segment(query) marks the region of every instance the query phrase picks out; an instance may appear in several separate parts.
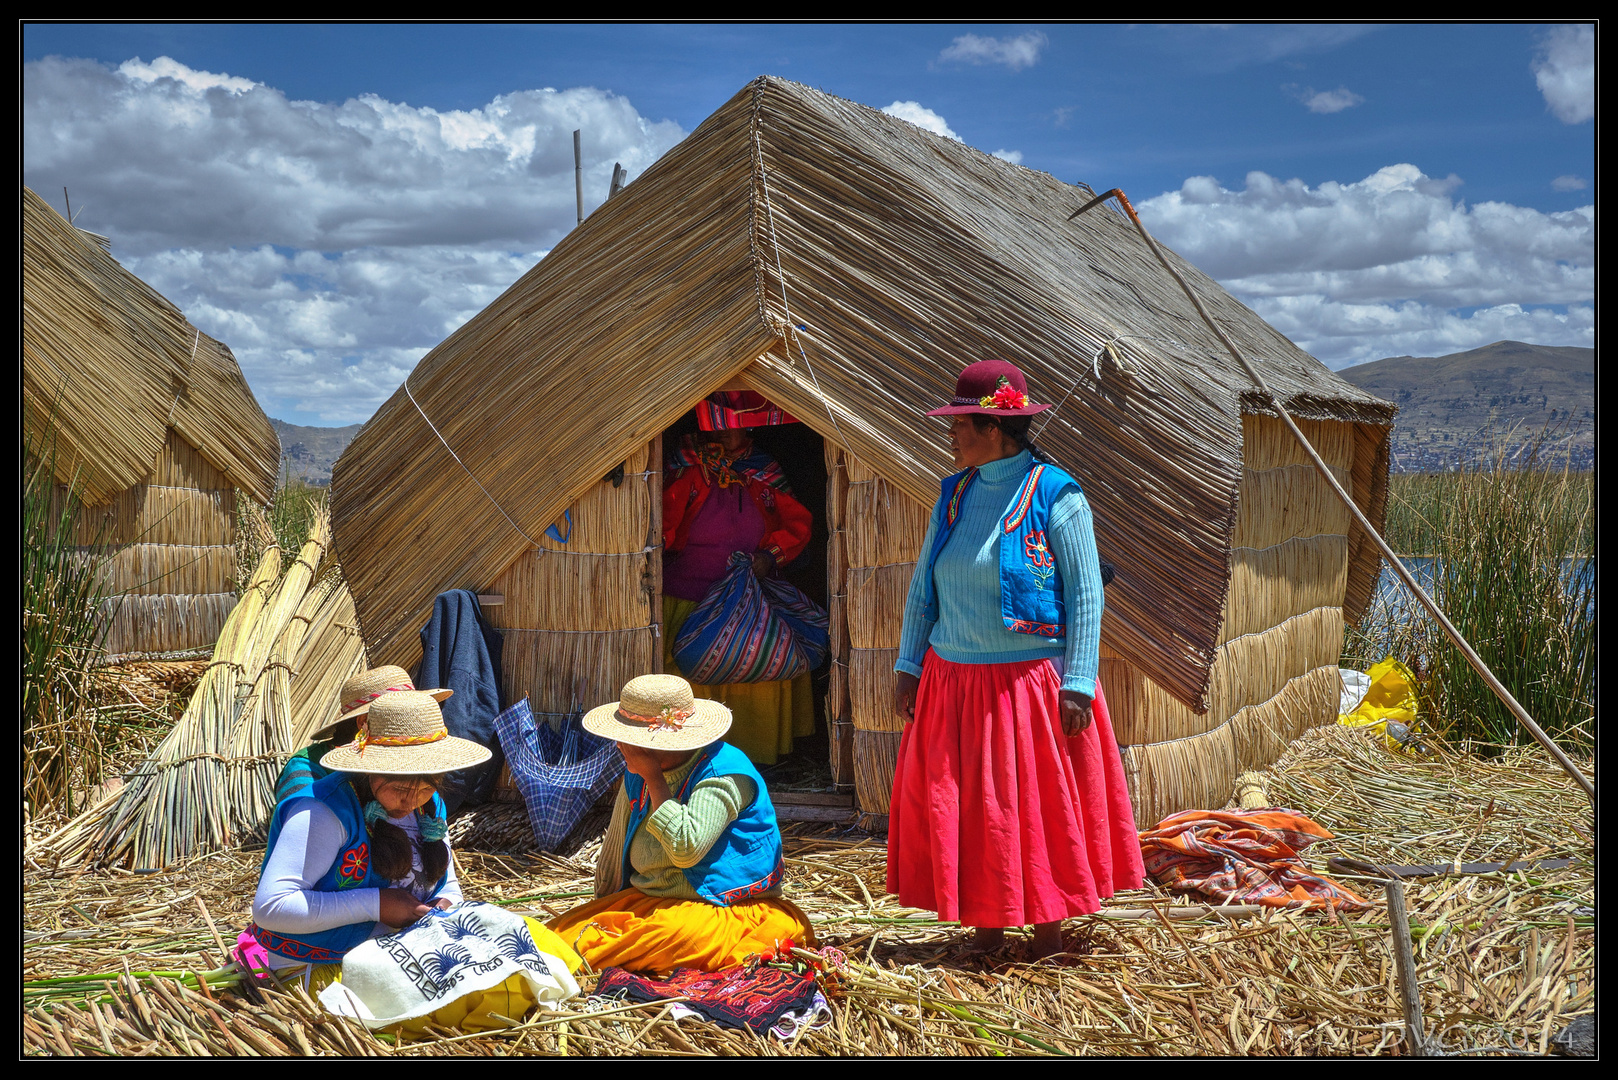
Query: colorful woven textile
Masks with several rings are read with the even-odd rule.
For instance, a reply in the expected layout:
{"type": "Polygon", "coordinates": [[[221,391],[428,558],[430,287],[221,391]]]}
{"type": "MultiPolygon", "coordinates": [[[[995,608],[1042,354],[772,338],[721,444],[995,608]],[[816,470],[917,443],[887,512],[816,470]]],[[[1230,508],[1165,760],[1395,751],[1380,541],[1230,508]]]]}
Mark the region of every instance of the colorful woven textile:
{"type": "Polygon", "coordinates": [[[694,968],[679,968],[666,979],[657,979],[613,967],[602,972],[595,991],[596,996],[622,998],[632,1001],[647,1002],[684,997],[684,1008],[723,1027],[746,1028],[761,1034],[777,1025],[786,1014],[802,1014],[814,1008],[819,990],[814,978],[763,964],[745,964],[710,973],[694,968]]]}
{"type": "Polygon", "coordinates": [[[757,451],[733,460],[727,460],[719,443],[697,442],[693,436],[686,435],[665,463],[665,471],[673,473],[689,467],[698,467],[708,475],[710,483],[722,488],[744,483],[746,478],[751,478],[790,495],[791,488],[778,462],[767,453],[757,451]]]}
{"type": "Polygon", "coordinates": [[[614,743],[583,730],[576,715],[569,718],[560,733],[547,724],[536,724],[526,697],[495,717],[494,726],[513,778],[524,800],[537,845],[543,850],[554,850],[624,771],[624,760],[614,743]]]}
{"type": "Polygon", "coordinates": [[[783,898],[767,898],[721,907],[699,900],[652,897],[631,887],[590,901],[550,921],[549,928],[598,971],[614,966],[662,975],[684,967],[716,972],[742,963],[752,956],[777,953],[786,940],[811,946],[815,945],[813,927],[805,913],[783,898]]]}
{"type": "Polygon", "coordinates": [[[1152,830],[1140,833],[1145,869],[1156,881],[1172,889],[1200,893],[1223,904],[1257,904],[1272,907],[1314,909],[1330,906],[1355,912],[1371,906],[1368,901],[1332,880],[1309,872],[1298,854],[1318,840],[1334,838],[1332,834],[1308,818],[1290,809],[1267,808],[1229,811],[1188,810],[1164,819],[1152,830]]]}
{"type": "Polygon", "coordinates": [[[696,406],[699,428],[704,431],[713,431],[791,424],[799,422],[783,410],[754,391],[721,391],[713,394],[696,406]]]}
{"type": "Polygon", "coordinates": [[[816,670],[824,660],[829,646],[829,614],[795,586],[777,579],[758,580],[753,571],[751,554],[739,552],[732,555],[727,573],[716,582],[682,626],[674,645],[675,659],[688,681],[707,685],[772,681],[788,679],[816,670]]]}

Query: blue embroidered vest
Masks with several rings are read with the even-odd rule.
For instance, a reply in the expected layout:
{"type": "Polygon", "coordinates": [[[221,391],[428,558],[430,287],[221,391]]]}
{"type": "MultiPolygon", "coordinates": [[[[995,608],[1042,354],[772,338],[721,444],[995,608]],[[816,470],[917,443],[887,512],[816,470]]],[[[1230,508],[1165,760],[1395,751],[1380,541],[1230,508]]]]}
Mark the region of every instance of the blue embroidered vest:
{"type": "MultiPolygon", "coordinates": [[[[674,796],[683,803],[699,781],[726,775],[746,775],[756,786],[757,796],[726,829],[697,864],[682,871],[695,893],[711,904],[728,907],[780,887],[784,877],[781,836],[764,781],[743,752],[721,741],[699,750],[699,759],[674,796]]],[[[630,804],[622,858],[622,880],[627,887],[633,872],[629,853],[635,833],[652,810],[642,777],[628,771],[624,775],[625,795],[630,804]]]]}
{"type": "MultiPolygon", "coordinates": [[[[272,815],[261,876],[288,817],[302,806],[301,799],[316,798],[335,813],[345,832],[344,842],[334,862],[313,885],[313,891],[334,892],[357,888],[387,889],[392,883],[372,868],[369,838],[360,801],[345,773],[337,771],[281,800],[272,815]]],[[[321,931],[306,932],[295,938],[250,924],[248,929],[266,949],[281,956],[311,964],[340,963],[344,954],[369,938],[376,922],[365,921],[321,931]]],[[[443,817],[447,810],[436,792],[431,805],[432,816],[443,817]]],[[[433,891],[440,891],[448,880],[447,870],[433,891]]]]}
{"type": "MultiPolygon", "coordinates": [[[[1055,639],[1065,635],[1066,618],[1063,602],[1063,581],[1046,539],[1051,508],[1068,487],[1080,488],[1075,479],[1054,465],[1036,461],[1022,480],[996,527],[999,549],[1002,618],[1007,628],[1014,632],[1055,639]]],[[[935,535],[924,580],[925,617],[936,622],[939,610],[933,571],[940,553],[951,535],[965,497],[979,472],[975,467],[942,480],[940,500],[945,510],[935,535]]]]}

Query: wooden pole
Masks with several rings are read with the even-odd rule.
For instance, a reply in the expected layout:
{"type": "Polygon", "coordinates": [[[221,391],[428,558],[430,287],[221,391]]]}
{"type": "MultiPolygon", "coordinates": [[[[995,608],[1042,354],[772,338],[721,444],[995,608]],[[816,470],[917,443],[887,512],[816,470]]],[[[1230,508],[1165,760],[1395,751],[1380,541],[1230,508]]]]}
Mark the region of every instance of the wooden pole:
{"type": "Polygon", "coordinates": [[[662,548],[663,534],[662,511],[663,445],[661,434],[651,440],[647,467],[651,475],[646,478],[651,500],[650,525],[646,546],[648,562],[646,572],[649,588],[651,608],[651,620],[657,628],[653,635],[651,663],[647,670],[653,673],[663,673],[663,615],[662,548]]]}
{"type": "Polygon", "coordinates": [[[573,133],[573,142],[575,161],[575,182],[576,188],[577,222],[581,225],[584,217],[582,189],[582,166],[580,130],[576,129],[573,133]]]}
{"type": "Polygon", "coordinates": [[[608,196],[609,200],[619,192],[627,179],[627,173],[620,164],[615,162],[614,169],[608,196]]]}
{"type": "Polygon", "coordinates": [[[1427,1057],[1427,1051],[1415,964],[1402,882],[1394,877],[1384,882],[1390,921],[1396,974],[1402,1002],[1408,1045],[1412,1057],[1427,1057]]]}
{"type": "Polygon", "coordinates": [[[1346,506],[1362,529],[1374,542],[1396,575],[1435,619],[1446,635],[1473,668],[1530,734],[1583,789],[1593,805],[1594,795],[1593,783],[1533,720],[1418,583],[1340,483],[1284,407],[1249,361],[1211,317],[1187,282],[1168,261],[1121,190],[1113,188],[1070,215],[1070,220],[1108,198],[1116,196],[1139,232],[1159,262],[1179,284],[1201,317],[1269,401],[1336,495],[1346,506]]]}

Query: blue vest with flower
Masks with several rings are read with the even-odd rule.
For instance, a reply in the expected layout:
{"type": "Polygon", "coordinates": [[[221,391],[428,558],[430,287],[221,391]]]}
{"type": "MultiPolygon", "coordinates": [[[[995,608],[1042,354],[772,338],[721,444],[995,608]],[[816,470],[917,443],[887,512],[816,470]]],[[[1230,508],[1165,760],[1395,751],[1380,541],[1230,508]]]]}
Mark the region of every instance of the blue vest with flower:
{"type": "MultiPolygon", "coordinates": [[[[728,907],[780,887],[785,875],[780,830],[763,779],[743,752],[720,740],[699,751],[699,759],[673,797],[683,803],[701,780],[728,775],[745,775],[756,785],[757,797],[720,836],[696,865],[681,870],[694,891],[708,903],[728,907]]],[[[631,803],[622,856],[622,880],[627,886],[631,879],[630,845],[640,825],[652,810],[642,777],[634,773],[624,773],[625,797],[631,803]]]]}
{"type": "MultiPolygon", "coordinates": [[[[1046,539],[1051,508],[1069,487],[1080,488],[1076,479],[1050,463],[1035,461],[1017,488],[998,525],[1002,619],[1010,631],[1047,638],[1064,637],[1066,624],[1062,578],[1046,539]]],[[[928,556],[928,569],[923,581],[926,619],[937,621],[939,609],[933,572],[936,561],[951,535],[965,497],[978,473],[976,466],[942,480],[940,501],[945,509],[928,556]]]]}
{"type": "MultiPolygon", "coordinates": [[[[313,891],[334,892],[358,888],[387,889],[392,883],[374,870],[371,859],[370,839],[360,801],[344,772],[330,774],[279,802],[272,816],[261,874],[289,816],[303,805],[301,800],[313,798],[323,803],[335,813],[344,830],[344,842],[334,862],[313,885],[313,891]]],[[[340,963],[345,953],[370,938],[375,921],[365,921],[292,937],[251,924],[247,930],[269,951],[288,958],[314,964],[340,963]]],[[[430,815],[441,818],[446,815],[446,807],[435,792],[430,815]]],[[[447,869],[433,891],[441,890],[448,879],[447,869]]]]}

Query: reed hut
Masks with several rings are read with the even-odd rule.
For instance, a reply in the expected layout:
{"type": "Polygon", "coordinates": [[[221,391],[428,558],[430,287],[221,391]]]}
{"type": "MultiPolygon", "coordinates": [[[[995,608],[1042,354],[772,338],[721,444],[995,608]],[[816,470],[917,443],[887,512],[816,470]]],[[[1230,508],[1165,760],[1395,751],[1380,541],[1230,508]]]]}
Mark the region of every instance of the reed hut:
{"type": "MultiPolygon", "coordinates": [[[[1058,405],[1035,422],[1038,442],[1081,479],[1095,513],[1100,554],[1119,568],[1107,592],[1102,671],[1141,821],[1187,807],[1225,804],[1240,770],[1268,762],[1303,729],[1335,718],[1342,629],[1365,611],[1378,576],[1378,556],[1125,217],[1105,208],[1068,220],[1093,192],[1008,163],[885,114],[793,83],[766,76],[749,84],[657,163],[592,214],[530,272],[425,357],[336,462],[332,485],[335,536],[373,663],[412,663],[435,594],[454,587],[504,592],[506,693],[546,712],[613,698],[624,679],[658,666],[660,433],[715,388],[745,386],[779,403],[825,439],[830,533],[828,560],[836,656],[828,703],[835,769],[868,814],[885,814],[900,725],[889,704],[902,601],[940,478],[952,471],[942,426],[921,413],[952,394],[956,373],[974,359],[1008,357],[1025,369],[1034,399],[1058,405]],[[546,532],[569,518],[573,532],[565,545],[546,532]],[[617,487],[602,479],[625,462],[617,487]]],[[[1383,521],[1393,407],[1339,379],[1191,265],[1177,267],[1308,433],[1375,524],[1383,521]]]]}
{"type": "Polygon", "coordinates": [[[30,448],[49,445],[62,495],[74,483],[81,505],[80,544],[112,548],[106,571],[109,594],[106,652],[120,655],[179,651],[212,645],[236,600],[235,511],[238,495],[266,504],[273,497],[280,443],[227,347],[189,324],[176,307],[112,258],[102,239],[76,228],[27,187],[23,194],[23,399],[25,430],[30,448]]]}

